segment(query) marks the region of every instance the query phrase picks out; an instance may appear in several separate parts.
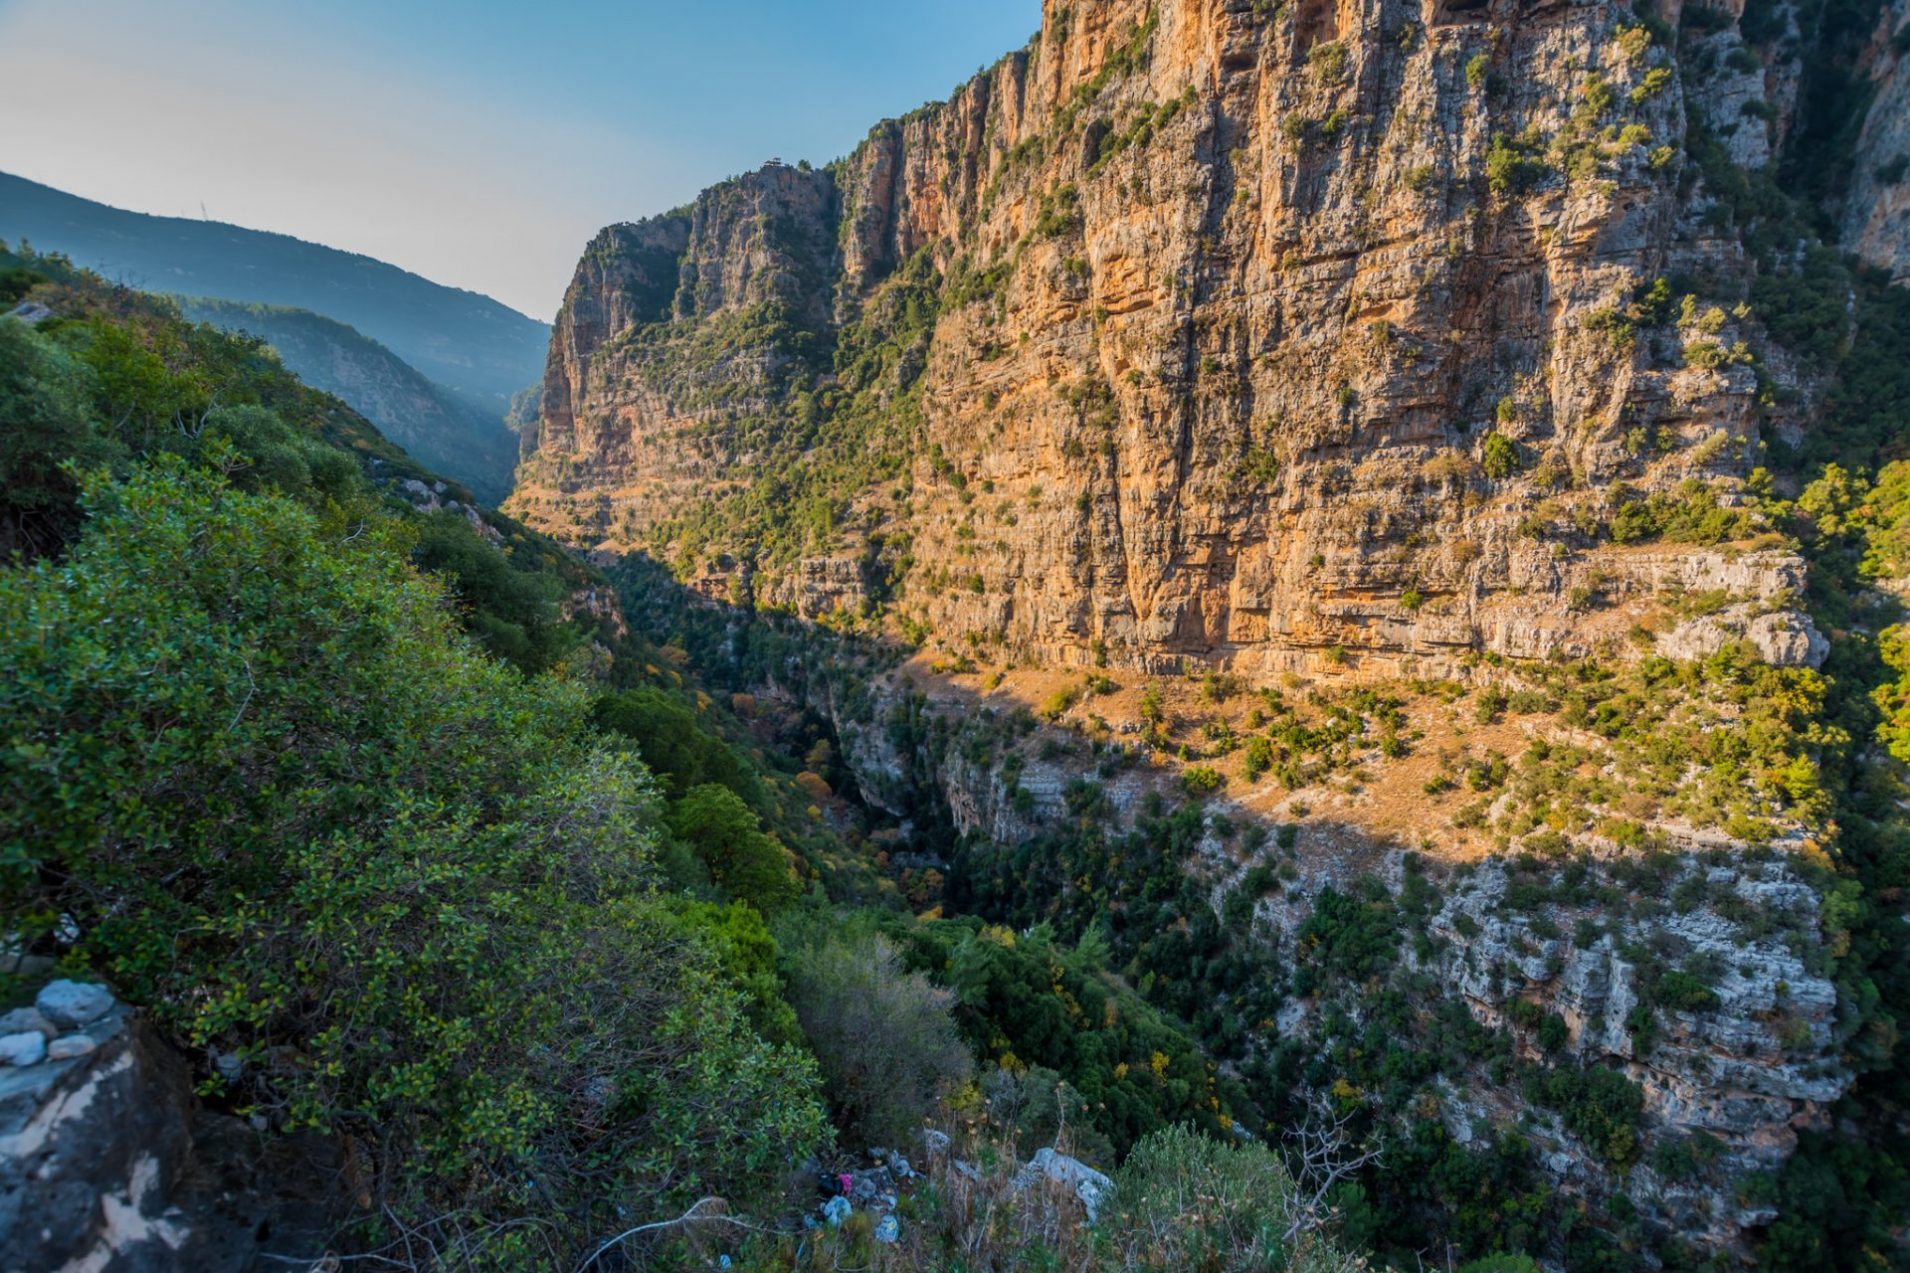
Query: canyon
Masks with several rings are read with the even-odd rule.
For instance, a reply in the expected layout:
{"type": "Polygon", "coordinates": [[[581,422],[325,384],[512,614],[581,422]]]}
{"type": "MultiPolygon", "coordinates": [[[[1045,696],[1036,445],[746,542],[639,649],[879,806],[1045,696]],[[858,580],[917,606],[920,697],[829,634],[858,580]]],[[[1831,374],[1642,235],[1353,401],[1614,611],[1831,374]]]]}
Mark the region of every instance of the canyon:
{"type": "MultiPolygon", "coordinates": [[[[1657,1268],[1673,1248],[1747,1262],[1777,1214],[1769,1189],[1805,1133],[1830,1132],[1857,1078],[1853,1017],[1834,966],[1849,940],[1826,910],[1837,831],[1822,802],[1773,775],[1818,765],[1828,734],[1738,771],[1714,752],[1653,772],[1619,714],[1664,737],[1752,733],[1759,702],[1821,691],[1832,642],[1807,605],[1813,566],[1767,511],[1790,457],[1821,448],[1837,372],[1803,346],[1770,279],[1807,255],[1740,232],[1809,116],[1805,18],[1793,7],[1494,0],[1046,0],[1037,38],[933,105],[878,126],[847,158],[823,168],[774,164],[710,189],[683,211],[605,229],[587,248],[562,309],[508,512],[603,562],[651,556],[730,622],[793,622],[823,670],[737,685],[828,717],[865,804],[910,823],[931,805],[945,832],[909,846],[940,867],[1062,841],[1086,782],[1105,799],[1106,852],[1153,801],[1213,792],[1191,873],[1219,911],[1256,868],[1282,871],[1246,912],[1270,984],[1313,957],[1303,935],[1318,905],[1375,879],[1396,899],[1434,880],[1422,931],[1385,970],[1341,988],[1292,988],[1267,1039],[1319,1040],[1326,1019],[1402,993],[1424,1020],[1456,1002],[1480,1029],[1512,1033],[1519,1063],[1623,1073],[1640,1094],[1638,1145],[1563,1124],[1481,1059],[1438,1078],[1427,1098],[1455,1144],[1523,1135],[1556,1188],[1643,1226],[1628,1257],[1657,1268]],[[1550,671],[1573,665],[1624,686],[1581,711],[1550,671]],[[1240,742],[1291,720],[1271,763],[1296,766],[1275,788],[1240,742]],[[1304,760],[1320,731],[1353,718],[1347,760],[1304,760]],[[1233,835],[1240,825],[1282,830],[1280,850],[1233,835]],[[845,654],[850,637],[903,651],[873,660],[845,654]],[[1002,721],[1026,722],[1004,757],[1002,721]]],[[[1867,95],[1838,212],[1850,250],[1901,284],[1909,260],[1900,11],[1885,7],[1861,57],[1867,95]]]]}

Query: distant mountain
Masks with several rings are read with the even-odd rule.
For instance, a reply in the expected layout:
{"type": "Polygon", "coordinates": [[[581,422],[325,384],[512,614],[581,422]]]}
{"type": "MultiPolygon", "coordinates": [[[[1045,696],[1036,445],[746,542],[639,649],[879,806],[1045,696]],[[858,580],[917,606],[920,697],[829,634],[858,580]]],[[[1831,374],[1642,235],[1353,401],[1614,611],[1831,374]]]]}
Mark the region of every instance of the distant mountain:
{"type": "Polygon", "coordinates": [[[344,399],[422,464],[466,484],[481,501],[494,505],[508,495],[519,443],[499,412],[480,399],[467,398],[433,382],[385,346],[345,324],[307,310],[197,297],[178,297],[184,316],[229,331],[241,331],[262,338],[276,350],[286,366],[306,383],[344,399]]]}
{"type": "Polygon", "coordinates": [[[214,222],[155,216],[121,210],[7,174],[0,174],[0,237],[29,239],[36,247],[58,251],[112,279],[153,291],[304,309],[344,323],[380,343],[436,383],[484,402],[501,420],[514,394],[541,378],[549,339],[549,327],[482,295],[443,286],[378,260],[277,234],[214,222]]]}

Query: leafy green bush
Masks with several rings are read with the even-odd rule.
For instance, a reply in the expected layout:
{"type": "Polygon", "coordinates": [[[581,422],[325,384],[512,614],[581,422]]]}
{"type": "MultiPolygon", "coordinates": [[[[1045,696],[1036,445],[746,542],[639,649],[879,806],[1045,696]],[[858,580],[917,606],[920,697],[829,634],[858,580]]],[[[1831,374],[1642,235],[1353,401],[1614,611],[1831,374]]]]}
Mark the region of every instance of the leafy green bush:
{"type": "Polygon", "coordinates": [[[715,733],[682,698],[655,687],[639,687],[599,699],[592,709],[594,722],[635,742],[645,763],[661,781],[668,796],[678,800],[697,785],[721,784],[754,808],[765,809],[767,798],[759,773],[738,752],[715,733]]]}
{"type": "Polygon", "coordinates": [[[1349,896],[1329,886],[1322,890],[1313,910],[1297,932],[1300,949],[1310,955],[1314,967],[1329,975],[1347,976],[1359,982],[1384,970],[1394,959],[1398,947],[1397,920],[1392,908],[1382,900],[1349,896]]]}
{"type": "Polygon", "coordinates": [[[0,560],[17,551],[37,555],[54,551],[78,530],[77,482],[63,466],[70,463],[91,467],[112,463],[125,453],[121,446],[96,432],[91,424],[96,389],[90,370],[23,322],[0,321],[0,526],[0,560]]]}
{"type": "Polygon", "coordinates": [[[1616,1167],[1627,1167],[1638,1159],[1640,1148],[1639,1126],[1643,1112],[1643,1090],[1619,1072],[1596,1065],[1578,1069],[1563,1067],[1529,1074],[1525,1086],[1526,1100],[1558,1110],[1566,1127],[1616,1167]]]}
{"type": "Polygon", "coordinates": [[[1364,1260],[1339,1248],[1307,1222],[1306,1199],[1276,1154],[1262,1143],[1225,1144],[1180,1125],[1152,1134],[1137,1146],[1117,1175],[1114,1198],[1104,1204],[1106,1239],[1114,1254],[1111,1268],[1196,1269],[1227,1273],[1351,1271],[1365,1267],[1364,1260]]]}
{"type": "Polygon", "coordinates": [[[1192,766],[1182,774],[1182,784],[1188,793],[1195,796],[1203,796],[1212,794],[1220,790],[1225,784],[1225,776],[1216,769],[1206,766],[1192,766]]]}
{"type": "Polygon", "coordinates": [[[1551,169],[1522,141],[1495,134],[1489,144],[1486,167],[1489,189],[1496,194],[1515,197],[1529,192],[1535,188],[1551,173],[1551,169]]]}
{"type": "Polygon", "coordinates": [[[621,1197],[759,1192],[824,1136],[811,1064],[756,1037],[718,964],[652,896],[659,805],[647,773],[588,728],[584,696],[552,681],[531,681],[475,652],[456,631],[439,590],[407,564],[402,528],[378,518],[347,530],[274,495],[248,495],[217,475],[165,459],[117,484],[95,476],[85,486],[86,529],[64,560],[0,572],[0,792],[0,903],[26,938],[94,966],[196,1050],[234,1057],[243,1067],[227,1096],[281,1128],[349,1133],[372,1150],[370,1189],[380,1209],[433,1242],[478,1228],[496,1235],[484,1258],[520,1262],[528,1250],[571,1249],[619,1221],[621,1197]]]}
{"type": "Polygon", "coordinates": [[[692,787],[671,810],[669,822],[673,832],[692,847],[706,865],[714,882],[728,895],[748,903],[768,915],[793,900],[798,889],[782,844],[761,830],[758,816],[731,790],[715,783],[692,787]]]}
{"type": "Polygon", "coordinates": [[[1490,479],[1501,480],[1511,477],[1519,471],[1522,466],[1518,447],[1509,437],[1496,432],[1487,435],[1484,441],[1481,461],[1483,470],[1490,479]]]}

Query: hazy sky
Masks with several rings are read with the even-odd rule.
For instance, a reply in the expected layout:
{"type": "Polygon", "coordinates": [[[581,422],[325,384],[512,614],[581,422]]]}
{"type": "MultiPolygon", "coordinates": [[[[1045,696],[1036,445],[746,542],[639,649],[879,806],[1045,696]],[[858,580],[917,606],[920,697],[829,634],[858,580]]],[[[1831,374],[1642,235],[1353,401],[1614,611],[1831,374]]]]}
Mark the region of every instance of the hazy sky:
{"type": "Polygon", "coordinates": [[[543,320],[553,316],[581,248],[602,224],[640,218],[687,202],[702,187],[775,158],[824,162],[848,152],[875,122],[934,99],[1035,32],[1040,0],[168,0],[0,0],[0,169],[123,208],[172,215],[201,215],[367,253],[443,282],[486,292],[543,320]]]}

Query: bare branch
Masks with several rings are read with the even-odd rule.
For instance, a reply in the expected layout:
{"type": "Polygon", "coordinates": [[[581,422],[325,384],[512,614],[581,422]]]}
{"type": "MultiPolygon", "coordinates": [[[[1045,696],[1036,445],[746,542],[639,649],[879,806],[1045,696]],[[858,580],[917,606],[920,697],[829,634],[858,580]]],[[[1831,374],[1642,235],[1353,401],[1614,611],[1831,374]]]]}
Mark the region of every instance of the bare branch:
{"type": "Polygon", "coordinates": [[[1379,1146],[1362,1148],[1353,1126],[1358,1110],[1339,1111],[1326,1096],[1317,1093],[1310,1097],[1307,1117],[1286,1133],[1288,1139],[1296,1144],[1298,1156],[1297,1182],[1306,1194],[1283,1238],[1289,1241],[1302,1232],[1317,1228],[1325,1221],[1324,1203],[1331,1190],[1381,1158],[1379,1146]]]}

